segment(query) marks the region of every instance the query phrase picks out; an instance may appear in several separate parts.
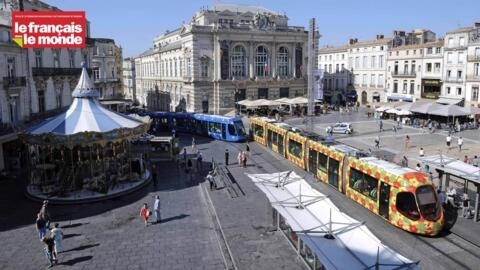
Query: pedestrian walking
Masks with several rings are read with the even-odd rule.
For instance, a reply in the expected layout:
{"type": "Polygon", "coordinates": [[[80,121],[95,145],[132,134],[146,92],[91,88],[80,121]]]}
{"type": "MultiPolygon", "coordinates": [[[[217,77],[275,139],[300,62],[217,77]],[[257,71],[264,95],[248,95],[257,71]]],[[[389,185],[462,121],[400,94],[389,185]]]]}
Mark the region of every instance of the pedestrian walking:
{"type": "Polygon", "coordinates": [[[50,236],[53,237],[55,246],[54,250],[54,254],[56,258],[58,254],[64,251],[63,244],[63,239],[64,235],[62,230],[59,225],[59,223],[55,223],[50,236]]]}
{"type": "Polygon", "coordinates": [[[421,147],[419,151],[419,155],[420,157],[424,157],[424,149],[421,147]]]}
{"type": "Polygon", "coordinates": [[[183,158],[186,166],[187,155],[187,151],[185,147],[183,150],[183,158]]]}
{"type": "Polygon", "coordinates": [[[227,148],[225,151],[225,165],[228,166],[229,164],[229,152],[227,148]]]}
{"type": "Polygon", "coordinates": [[[463,162],[469,164],[469,160],[468,155],[465,155],[464,158],[463,162]]]}
{"type": "Polygon", "coordinates": [[[408,150],[410,146],[411,140],[409,136],[410,135],[406,135],[405,140],[405,150],[408,150]]]}
{"type": "Polygon", "coordinates": [[[140,216],[143,220],[145,224],[145,226],[148,226],[148,223],[149,213],[150,215],[147,203],[143,203],[145,204],[141,207],[140,212],[140,216]]]}
{"type": "Polygon", "coordinates": [[[448,151],[450,148],[452,138],[450,134],[448,134],[446,138],[446,144],[448,151]]]}
{"type": "Polygon", "coordinates": [[[379,148],[380,146],[379,147],[380,143],[380,138],[378,135],[376,136],[374,142],[375,140],[375,148],[379,148]]]}
{"type": "Polygon", "coordinates": [[[44,254],[46,255],[47,259],[50,264],[49,267],[53,267],[58,261],[55,255],[54,250],[55,246],[54,239],[51,237],[44,237],[42,240],[42,241],[45,245],[44,250],[44,254]]]}
{"type": "Polygon", "coordinates": [[[470,201],[469,196],[467,192],[465,192],[462,197],[462,215],[465,219],[466,218],[470,215],[470,201]]]}
{"type": "Polygon", "coordinates": [[[159,223],[161,222],[160,207],[160,202],[159,195],[157,195],[155,196],[154,207],[155,223],[159,223]]]}
{"type": "Polygon", "coordinates": [[[246,152],[242,152],[242,163],[244,168],[248,167],[247,166],[247,156],[246,152]]]}
{"type": "Polygon", "coordinates": [[[381,133],[383,130],[383,121],[381,120],[379,120],[379,129],[381,133]]]}
{"type": "Polygon", "coordinates": [[[39,213],[44,221],[45,221],[45,225],[46,229],[50,229],[50,212],[48,206],[48,200],[44,200],[43,203],[43,204],[39,212],[39,213]]]}
{"type": "Polygon", "coordinates": [[[248,142],[246,144],[246,152],[249,153],[250,152],[250,148],[248,142]]]}
{"type": "Polygon", "coordinates": [[[192,146],[191,146],[193,150],[196,146],[196,144],[195,137],[192,137],[192,146]]]}
{"type": "Polygon", "coordinates": [[[415,170],[420,171],[421,171],[421,167],[420,163],[417,163],[415,169],[415,170]]]}
{"type": "Polygon", "coordinates": [[[397,135],[397,126],[393,125],[392,130],[393,131],[395,136],[397,135]]]}
{"type": "Polygon", "coordinates": [[[463,143],[463,139],[464,138],[460,137],[458,139],[457,145],[458,144],[459,151],[463,150],[462,149],[463,143]]]}
{"type": "Polygon", "coordinates": [[[239,151],[238,155],[237,156],[237,161],[239,166],[243,165],[242,164],[242,152],[244,151],[239,151]]]}
{"type": "Polygon", "coordinates": [[[201,152],[199,150],[197,153],[197,169],[200,168],[198,169],[203,170],[203,157],[201,152]]]}
{"type": "Polygon", "coordinates": [[[38,213],[37,216],[36,223],[36,227],[38,234],[39,237],[41,241],[42,241],[46,234],[46,223],[44,219],[42,217],[40,213],[38,213]]]}
{"type": "Polygon", "coordinates": [[[206,179],[209,183],[210,190],[212,190],[216,189],[216,185],[214,177],[214,171],[209,171],[208,176],[207,174],[206,179]]]}

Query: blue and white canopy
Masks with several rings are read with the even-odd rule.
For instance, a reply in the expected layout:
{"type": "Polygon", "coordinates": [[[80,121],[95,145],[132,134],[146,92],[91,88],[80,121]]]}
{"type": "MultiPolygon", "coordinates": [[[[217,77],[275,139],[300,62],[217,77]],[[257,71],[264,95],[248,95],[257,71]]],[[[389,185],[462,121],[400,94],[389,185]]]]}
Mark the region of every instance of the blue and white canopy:
{"type": "Polygon", "coordinates": [[[71,135],[83,132],[89,132],[106,133],[118,129],[133,129],[145,124],[138,120],[109,110],[103,107],[96,98],[99,95],[98,90],[94,89],[85,67],[84,67],[78,83],[72,94],[74,99],[71,105],[67,111],[57,116],[47,120],[26,130],[28,134],[37,135],[51,133],[58,135],[71,135]]]}

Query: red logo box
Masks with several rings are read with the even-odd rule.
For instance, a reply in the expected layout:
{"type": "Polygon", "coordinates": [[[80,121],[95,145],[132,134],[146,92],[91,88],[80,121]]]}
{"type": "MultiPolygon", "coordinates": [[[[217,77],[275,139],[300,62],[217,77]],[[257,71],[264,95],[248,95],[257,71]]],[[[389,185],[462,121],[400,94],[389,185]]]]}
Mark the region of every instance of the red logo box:
{"type": "Polygon", "coordinates": [[[12,11],[12,40],[23,48],[84,48],[86,36],[86,17],[84,11],[37,11],[33,12],[29,11],[12,11]]]}

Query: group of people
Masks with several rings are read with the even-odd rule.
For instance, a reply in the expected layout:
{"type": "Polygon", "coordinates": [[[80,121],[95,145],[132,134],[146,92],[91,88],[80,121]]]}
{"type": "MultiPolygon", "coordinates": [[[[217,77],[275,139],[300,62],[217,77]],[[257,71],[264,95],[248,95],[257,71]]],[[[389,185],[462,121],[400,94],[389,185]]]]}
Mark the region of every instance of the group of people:
{"type": "Polygon", "coordinates": [[[36,223],[36,227],[40,241],[45,244],[44,253],[47,258],[48,262],[50,263],[49,267],[51,267],[58,262],[58,254],[63,252],[63,232],[59,225],[59,223],[55,223],[52,229],[50,229],[50,213],[48,207],[48,200],[45,200],[42,205],[41,209],[37,215],[36,223]],[[51,231],[49,235],[47,235],[47,231],[51,231]]]}
{"type": "MultiPolygon", "coordinates": [[[[447,151],[450,150],[452,141],[452,137],[450,133],[446,136],[446,141],[447,151]]],[[[459,151],[463,150],[462,149],[463,143],[463,138],[460,136],[459,138],[458,136],[457,143],[459,151]]]]}
{"type": "Polygon", "coordinates": [[[144,221],[145,227],[147,227],[149,223],[149,219],[152,214],[154,215],[154,221],[152,221],[152,224],[160,223],[161,222],[160,205],[160,199],[159,195],[155,195],[154,205],[154,212],[150,211],[147,203],[144,203],[140,210],[140,216],[143,221],[144,221]]]}
{"type": "MultiPolygon", "coordinates": [[[[247,167],[247,163],[248,157],[250,151],[250,147],[248,143],[247,142],[245,149],[245,151],[239,151],[238,155],[237,156],[237,163],[245,168],[247,167]]],[[[225,165],[228,166],[229,164],[229,155],[230,157],[229,151],[227,148],[225,151],[225,165]]]]}

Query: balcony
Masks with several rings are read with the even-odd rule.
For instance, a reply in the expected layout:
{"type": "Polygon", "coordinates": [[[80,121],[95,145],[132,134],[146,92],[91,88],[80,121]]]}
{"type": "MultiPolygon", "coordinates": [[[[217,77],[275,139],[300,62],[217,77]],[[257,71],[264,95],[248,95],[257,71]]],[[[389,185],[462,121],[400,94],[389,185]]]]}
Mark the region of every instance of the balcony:
{"type": "Polygon", "coordinates": [[[113,77],[108,77],[106,78],[96,78],[94,79],[94,83],[106,83],[115,82],[119,82],[119,78],[113,77]]]}
{"type": "Polygon", "coordinates": [[[451,51],[462,50],[466,50],[468,46],[457,43],[453,43],[455,44],[450,44],[446,46],[444,46],[444,51],[451,51]]]}
{"type": "Polygon", "coordinates": [[[451,77],[447,77],[445,80],[445,82],[450,83],[463,83],[464,79],[463,81],[463,78],[451,77]]]}
{"type": "Polygon", "coordinates": [[[408,72],[392,71],[391,73],[392,77],[400,77],[411,78],[415,78],[416,76],[416,72],[414,71],[408,72]]]}
{"type": "MultiPolygon", "coordinates": [[[[32,75],[35,76],[80,76],[81,74],[82,68],[62,68],[42,67],[33,67],[32,70],[32,75]]],[[[91,76],[91,69],[87,69],[88,72],[91,76]]]]}
{"type": "Polygon", "coordinates": [[[15,87],[25,87],[26,85],[26,77],[22,76],[24,77],[3,77],[3,88],[6,89],[12,88],[15,87]]]}
{"type": "Polygon", "coordinates": [[[468,55],[467,57],[467,61],[472,62],[480,62],[480,55],[468,55]]]}
{"type": "Polygon", "coordinates": [[[473,82],[480,82],[480,75],[467,75],[466,81],[473,82]]]}

